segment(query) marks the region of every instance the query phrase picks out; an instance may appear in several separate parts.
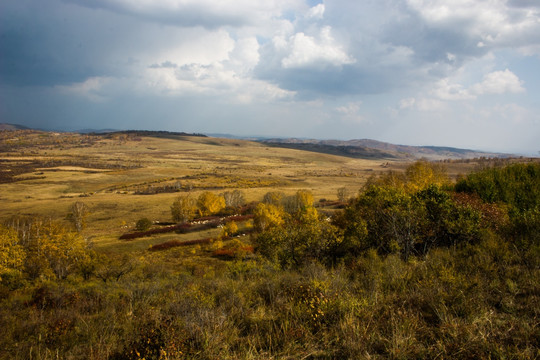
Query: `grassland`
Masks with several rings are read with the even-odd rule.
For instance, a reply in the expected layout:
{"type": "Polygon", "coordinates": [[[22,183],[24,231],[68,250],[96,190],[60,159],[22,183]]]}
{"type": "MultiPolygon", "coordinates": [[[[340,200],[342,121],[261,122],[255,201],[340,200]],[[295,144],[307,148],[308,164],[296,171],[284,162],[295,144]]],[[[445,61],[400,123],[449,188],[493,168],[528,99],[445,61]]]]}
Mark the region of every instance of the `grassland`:
{"type": "MultiPolygon", "coordinates": [[[[110,246],[117,241],[118,236],[133,226],[139,218],[144,217],[159,221],[170,221],[170,205],[179,194],[189,191],[196,197],[201,192],[207,190],[218,192],[234,189],[242,189],[248,201],[259,201],[266,192],[277,189],[291,195],[299,189],[309,189],[316,199],[335,199],[337,188],[345,187],[353,194],[359,190],[368,177],[383,171],[404,169],[405,163],[389,159],[355,159],[296,150],[269,147],[255,142],[205,137],[178,137],[173,139],[122,135],[108,136],[93,136],[73,134],[56,134],[19,131],[12,134],[10,138],[0,155],[0,163],[5,174],[16,168],[23,169],[8,182],[0,184],[0,199],[3,203],[0,220],[4,220],[14,215],[46,215],[55,218],[65,217],[71,204],[77,200],[84,201],[90,208],[89,225],[85,232],[94,238],[96,245],[110,246]],[[171,192],[158,193],[160,188],[172,187],[171,192]],[[141,195],[147,191],[152,195],[141,195]]],[[[466,172],[466,166],[458,170],[466,172]]]]}
{"type": "MultiPolygon", "coordinates": [[[[223,229],[210,227],[196,232],[171,232],[121,241],[120,235],[134,232],[137,220],[145,217],[160,223],[171,221],[170,206],[179,195],[242,190],[247,202],[259,202],[268,191],[279,191],[291,195],[305,189],[312,193],[319,213],[336,211],[321,200],[336,200],[339,188],[345,188],[354,197],[370,177],[392,170],[402,174],[411,163],[394,159],[360,159],[268,146],[256,142],[195,136],[129,133],[102,135],[60,134],[23,130],[0,133],[0,224],[15,216],[43,216],[58,220],[69,228],[73,227],[66,217],[75,201],[84,202],[90,211],[81,235],[91,247],[89,264],[79,264],[65,277],[49,275],[0,278],[0,359],[360,359],[401,359],[420,358],[465,359],[527,359],[540,357],[540,284],[539,243],[534,231],[540,224],[537,204],[510,226],[507,218],[509,205],[460,206],[440,187],[435,194],[446,201],[449,227],[475,239],[461,246],[441,247],[404,259],[399,253],[372,248],[329,265],[307,254],[308,264],[291,268],[246,249],[257,243],[257,235],[248,235],[253,226],[250,221],[239,221],[238,238],[223,237],[223,229]],[[171,247],[161,251],[148,251],[152,245],[194,240],[195,245],[171,247]],[[478,221],[472,230],[468,226],[484,210],[487,226],[478,221]],[[524,223],[529,231],[524,238],[518,228],[524,223]],[[217,248],[224,254],[231,250],[232,257],[215,256],[217,248]],[[216,239],[209,244],[195,240],[216,239]]],[[[444,161],[451,180],[494,162],[538,162],[533,159],[492,160],[444,161]]],[[[400,208],[407,199],[420,198],[396,191],[392,211],[425,231],[426,238],[443,227],[429,227],[408,208],[400,208]]],[[[303,227],[308,231],[330,227],[326,214],[303,227]]],[[[293,218],[287,226],[272,233],[286,241],[299,220],[293,218]]],[[[353,214],[350,228],[360,231],[353,214]]]]}

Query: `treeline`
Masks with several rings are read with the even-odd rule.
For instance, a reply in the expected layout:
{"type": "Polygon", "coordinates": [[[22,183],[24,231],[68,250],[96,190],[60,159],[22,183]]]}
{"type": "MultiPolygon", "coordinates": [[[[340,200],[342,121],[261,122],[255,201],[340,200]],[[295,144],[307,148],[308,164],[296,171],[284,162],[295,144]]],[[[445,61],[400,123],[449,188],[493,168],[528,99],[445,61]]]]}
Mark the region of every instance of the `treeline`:
{"type": "Polygon", "coordinates": [[[330,265],[335,265],[340,261],[348,261],[374,249],[379,255],[398,254],[406,261],[412,256],[426,256],[431,249],[441,247],[460,247],[474,245],[489,237],[497,237],[506,243],[524,249],[538,245],[540,230],[539,206],[540,202],[540,164],[515,164],[502,168],[489,168],[473,173],[454,184],[450,182],[442,165],[419,161],[402,173],[390,172],[378,177],[370,179],[360,193],[350,201],[346,208],[331,218],[321,219],[310,202],[304,203],[294,211],[287,210],[282,204],[261,204],[254,221],[265,223],[255,241],[261,254],[286,266],[301,266],[314,260],[330,265]]]}

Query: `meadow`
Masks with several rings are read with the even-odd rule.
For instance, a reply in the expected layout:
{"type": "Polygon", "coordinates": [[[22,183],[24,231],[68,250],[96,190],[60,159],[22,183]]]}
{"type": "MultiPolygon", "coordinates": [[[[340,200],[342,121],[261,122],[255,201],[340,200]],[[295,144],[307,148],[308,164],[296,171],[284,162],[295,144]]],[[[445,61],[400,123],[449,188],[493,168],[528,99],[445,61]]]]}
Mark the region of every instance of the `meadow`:
{"type": "Polygon", "coordinates": [[[23,130],[0,132],[0,242],[0,327],[0,359],[371,359],[378,358],[525,359],[540,358],[540,261],[540,164],[537,159],[481,159],[433,162],[378,158],[360,159],[275,147],[250,141],[159,133],[69,134],[23,130]]]}
{"type": "Polygon", "coordinates": [[[291,194],[300,189],[309,189],[317,199],[335,199],[337,189],[343,187],[349,189],[351,195],[357,192],[368,178],[376,173],[390,169],[403,169],[405,163],[383,159],[372,160],[354,159],[287,149],[272,148],[250,141],[185,136],[173,139],[128,135],[98,136],[71,134],[37,133],[23,131],[18,136],[17,144],[13,144],[0,154],[4,172],[18,167],[33,171],[15,175],[13,181],[0,184],[0,200],[3,204],[0,219],[4,220],[14,215],[37,215],[61,218],[66,216],[72,203],[81,200],[91,208],[85,235],[92,236],[97,246],[117,243],[118,236],[134,227],[137,220],[145,216],[155,221],[171,221],[170,206],[178,194],[188,192],[197,197],[201,192],[209,190],[217,193],[235,189],[243,190],[247,201],[260,201],[267,191],[276,190],[291,194]],[[169,192],[158,192],[168,186],[173,187],[169,192]]]}

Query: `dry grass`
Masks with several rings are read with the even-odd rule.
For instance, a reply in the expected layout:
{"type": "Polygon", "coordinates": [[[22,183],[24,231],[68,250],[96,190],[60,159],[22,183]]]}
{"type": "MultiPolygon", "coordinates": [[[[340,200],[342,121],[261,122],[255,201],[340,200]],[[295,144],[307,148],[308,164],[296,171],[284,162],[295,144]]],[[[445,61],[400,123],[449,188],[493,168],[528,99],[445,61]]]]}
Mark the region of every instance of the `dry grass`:
{"type": "Polygon", "coordinates": [[[362,160],[289,149],[271,148],[251,141],[197,137],[183,137],[179,139],[170,139],[146,137],[90,138],[74,134],[43,135],[27,133],[23,146],[4,146],[0,158],[4,171],[22,162],[31,162],[37,166],[27,168],[31,172],[15,175],[15,180],[32,176],[37,179],[0,184],[1,220],[20,214],[43,215],[59,218],[66,216],[71,204],[76,201],[83,201],[90,207],[89,226],[84,232],[86,236],[92,236],[97,246],[110,244],[113,239],[132,228],[139,218],[147,217],[153,220],[167,221],[171,218],[169,206],[178,193],[160,193],[152,195],[134,195],[137,190],[179,183],[183,192],[190,188],[194,196],[205,190],[220,192],[231,189],[243,189],[247,201],[260,200],[265,193],[271,190],[279,190],[291,194],[300,189],[310,189],[316,198],[335,199],[337,188],[348,187],[354,194],[371,174],[394,168],[401,168],[401,163],[384,160],[362,160]],[[44,139],[52,140],[44,144],[44,139]]]}
{"type": "MultiPolygon", "coordinates": [[[[203,191],[221,192],[234,189],[243,190],[247,201],[259,201],[267,191],[282,191],[287,194],[293,194],[299,189],[309,189],[316,199],[336,200],[337,189],[344,187],[354,196],[369,177],[388,170],[403,171],[408,162],[384,159],[355,159],[291,149],[268,147],[263,144],[240,140],[198,137],[178,137],[174,139],[120,135],[121,136],[97,137],[74,134],[57,134],[22,131],[3,138],[0,148],[0,173],[7,174],[16,168],[23,172],[13,176],[13,182],[0,183],[0,221],[15,215],[38,215],[64,219],[74,201],[83,201],[90,209],[87,228],[83,232],[84,236],[92,239],[97,248],[126,250],[126,245],[119,242],[118,238],[121,234],[132,231],[138,218],[146,217],[153,221],[170,221],[170,205],[179,193],[155,191],[153,195],[136,195],[157,189],[175,186],[181,192],[190,191],[195,198],[203,191]]],[[[473,162],[453,163],[449,165],[451,176],[469,172],[477,165],[473,162]]],[[[128,246],[139,249],[153,244],[153,240],[141,239],[128,246]]],[[[185,240],[190,240],[187,235],[179,235],[185,240]]]]}

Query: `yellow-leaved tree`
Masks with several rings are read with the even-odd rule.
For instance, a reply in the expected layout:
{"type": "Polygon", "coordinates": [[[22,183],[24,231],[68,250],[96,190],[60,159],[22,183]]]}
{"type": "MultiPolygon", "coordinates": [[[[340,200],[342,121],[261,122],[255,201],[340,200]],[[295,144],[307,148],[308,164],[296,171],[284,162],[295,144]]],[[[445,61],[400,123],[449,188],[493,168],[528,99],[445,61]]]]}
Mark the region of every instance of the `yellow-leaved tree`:
{"type": "Polygon", "coordinates": [[[408,166],[403,174],[402,172],[391,171],[379,176],[373,176],[367,181],[364,187],[364,191],[368,189],[372,186],[385,187],[389,188],[402,189],[409,193],[414,193],[427,188],[431,185],[435,185],[441,187],[450,183],[445,166],[441,164],[420,160],[408,166]]]}
{"type": "Polygon", "coordinates": [[[254,225],[256,230],[261,232],[273,227],[279,226],[283,224],[284,220],[285,214],[282,208],[274,205],[273,204],[259,203],[254,210],[254,225]]]}
{"type": "MultiPolygon", "coordinates": [[[[89,254],[85,241],[78,233],[70,231],[59,222],[50,219],[38,218],[15,218],[10,221],[9,228],[17,234],[18,244],[24,251],[23,261],[24,271],[30,279],[43,278],[54,278],[63,279],[76,270],[79,263],[86,260],[89,254]]],[[[13,233],[9,232],[8,238],[12,239],[13,233]]],[[[17,252],[19,252],[20,247],[17,247],[17,252]]]]}
{"type": "Polygon", "coordinates": [[[211,192],[207,191],[199,195],[197,202],[198,209],[201,216],[207,216],[215,214],[222,210],[226,207],[226,203],[224,198],[211,192]]]}
{"type": "Polygon", "coordinates": [[[20,276],[24,267],[26,255],[23,247],[19,243],[18,235],[16,231],[3,225],[0,225],[0,283],[9,278],[20,276]]]}
{"type": "Polygon", "coordinates": [[[430,185],[443,186],[449,183],[449,179],[445,167],[441,164],[437,164],[425,161],[417,161],[406,169],[405,173],[407,181],[406,188],[409,192],[414,192],[428,188],[430,185]]]}

